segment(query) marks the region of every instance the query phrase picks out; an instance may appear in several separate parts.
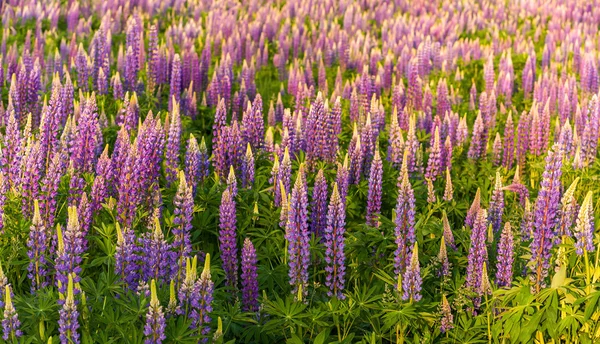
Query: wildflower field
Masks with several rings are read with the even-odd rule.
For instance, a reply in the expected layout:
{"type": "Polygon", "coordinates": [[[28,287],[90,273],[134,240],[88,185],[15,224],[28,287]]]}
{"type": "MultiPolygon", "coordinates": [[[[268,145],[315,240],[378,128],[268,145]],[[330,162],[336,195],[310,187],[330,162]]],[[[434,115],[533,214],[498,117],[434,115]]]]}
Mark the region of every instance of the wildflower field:
{"type": "Polygon", "coordinates": [[[379,0],[4,0],[0,2],[0,296],[1,339],[7,343],[535,343],[600,343],[600,232],[597,228],[600,189],[599,136],[600,1],[596,0],[379,0]]]}

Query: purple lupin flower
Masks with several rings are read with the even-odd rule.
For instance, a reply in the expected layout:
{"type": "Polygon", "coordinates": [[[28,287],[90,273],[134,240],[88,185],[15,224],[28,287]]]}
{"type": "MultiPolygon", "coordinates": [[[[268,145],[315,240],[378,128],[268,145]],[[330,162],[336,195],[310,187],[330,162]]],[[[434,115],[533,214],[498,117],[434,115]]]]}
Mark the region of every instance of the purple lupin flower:
{"type": "Polygon", "coordinates": [[[494,190],[492,192],[492,196],[489,205],[489,209],[488,213],[489,219],[488,219],[492,225],[494,232],[498,232],[501,228],[503,211],[504,211],[504,198],[502,182],[499,170],[498,172],[497,170],[496,175],[494,190]]]}
{"type": "Polygon", "coordinates": [[[309,242],[309,236],[307,212],[308,202],[306,188],[304,184],[303,168],[300,169],[296,179],[289,203],[288,219],[286,226],[286,233],[285,237],[288,242],[288,248],[289,260],[288,258],[290,284],[292,285],[292,294],[297,295],[298,301],[301,301],[307,295],[308,275],[308,268],[310,263],[309,242]]]}
{"type": "Polygon", "coordinates": [[[530,267],[531,271],[531,279],[533,283],[533,289],[537,294],[545,285],[545,279],[547,275],[550,262],[551,252],[554,245],[554,230],[557,220],[556,215],[558,211],[561,183],[560,179],[562,174],[562,150],[559,145],[555,144],[549,151],[546,160],[546,167],[542,177],[541,186],[535,205],[533,219],[533,240],[530,245],[530,249],[532,254],[530,267]]]}
{"type": "Polygon", "coordinates": [[[255,170],[255,162],[254,157],[250,143],[248,143],[247,146],[246,153],[243,158],[242,161],[241,171],[242,187],[247,188],[251,188],[254,182],[255,170]]]}
{"type": "Polygon", "coordinates": [[[420,268],[418,256],[418,243],[415,241],[413,249],[411,254],[410,263],[406,269],[402,277],[402,286],[403,292],[402,299],[406,301],[407,300],[418,302],[422,298],[421,293],[421,288],[422,280],[420,274],[420,268]]]}
{"type": "Polygon", "coordinates": [[[277,180],[281,181],[285,189],[279,190],[280,193],[284,193],[289,194],[291,190],[291,176],[292,164],[289,153],[287,147],[284,151],[283,158],[279,167],[277,180]]]}
{"type": "Polygon", "coordinates": [[[194,318],[199,319],[195,325],[195,326],[202,334],[207,335],[210,329],[206,324],[210,323],[211,319],[210,314],[213,310],[212,305],[213,298],[214,284],[211,279],[210,264],[210,256],[207,252],[204,263],[205,265],[200,277],[194,287],[194,292],[199,296],[198,307],[192,313],[194,318]]]}
{"type": "Polygon", "coordinates": [[[78,319],[79,313],[75,299],[74,284],[74,280],[72,275],[69,275],[68,278],[66,290],[66,298],[59,312],[59,331],[61,344],[76,343],[76,344],[80,343],[80,335],[77,331],[80,326],[78,319]]]}
{"type": "MultiPolygon", "coordinates": [[[[487,260],[486,238],[487,230],[487,210],[480,208],[477,213],[473,226],[470,238],[471,244],[469,249],[466,282],[467,288],[477,293],[479,292],[482,284],[482,271],[483,265],[487,260]]],[[[478,301],[476,300],[476,304],[478,305],[478,301]]]]}
{"type": "Polygon", "coordinates": [[[206,178],[208,178],[210,174],[210,158],[204,137],[202,137],[199,148],[200,155],[199,157],[200,161],[199,178],[202,183],[206,178]]]}
{"type": "Polygon", "coordinates": [[[85,102],[81,100],[83,108],[77,122],[74,132],[72,152],[71,157],[75,163],[74,167],[83,172],[93,172],[98,158],[101,152],[103,144],[103,139],[99,120],[95,93],[93,93],[85,99],[85,102]]]}
{"type": "Polygon", "coordinates": [[[181,78],[182,80],[181,59],[179,54],[175,54],[173,58],[170,84],[169,103],[169,111],[173,112],[175,104],[180,104],[181,100],[181,78]]]}
{"type": "Polygon", "coordinates": [[[513,119],[512,116],[512,112],[509,112],[506,122],[505,126],[504,135],[504,142],[502,162],[502,166],[509,170],[512,168],[514,160],[515,152],[514,129],[513,119]]]}
{"type": "Polygon", "coordinates": [[[315,179],[311,202],[310,206],[311,214],[310,229],[312,233],[319,237],[323,237],[323,232],[327,224],[327,203],[328,189],[327,182],[324,176],[324,172],[320,168],[315,179]]]}
{"type": "Polygon", "coordinates": [[[219,228],[219,246],[227,283],[228,286],[233,289],[237,288],[238,267],[236,229],[236,204],[230,190],[226,189],[223,193],[220,207],[219,228]]]}
{"type": "Polygon", "coordinates": [[[513,273],[514,249],[514,239],[510,222],[506,222],[503,229],[498,247],[496,271],[496,284],[500,287],[508,287],[511,285],[513,273]]]}
{"type": "Polygon", "coordinates": [[[94,213],[101,209],[102,205],[109,196],[109,188],[112,183],[114,174],[113,173],[112,162],[108,155],[108,146],[107,144],[96,165],[96,176],[93,183],[91,193],[91,208],[94,213]]]}
{"type": "MultiPolygon", "coordinates": [[[[46,174],[43,179],[41,189],[42,195],[40,203],[40,208],[42,220],[44,221],[44,227],[46,230],[48,236],[51,229],[54,225],[54,221],[57,205],[58,190],[63,171],[62,154],[59,152],[55,152],[50,160],[46,174]]],[[[0,190],[1,190],[4,183],[4,177],[0,182],[0,190]]],[[[0,191],[1,195],[5,194],[0,191]]],[[[0,208],[4,208],[1,205],[0,208]]]]}
{"type": "Polygon", "coordinates": [[[578,176],[572,183],[562,196],[561,201],[560,209],[558,214],[559,220],[555,231],[558,236],[567,236],[572,237],[571,227],[573,226],[577,213],[577,209],[578,205],[574,195],[575,190],[579,180],[578,176]]]}
{"type": "Polygon", "coordinates": [[[433,145],[431,146],[431,150],[429,155],[428,164],[426,169],[425,178],[430,180],[435,181],[437,177],[442,171],[440,168],[442,163],[442,157],[439,127],[436,125],[434,136],[433,145]]]}
{"type": "Polygon", "coordinates": [[[492,145],[492,162],[493,166],[499,166],[501,162],[502,156],[502,139],[499,133],[496,133],[496,135],[494,141],[492,145]]]}
{"type": "Polygon", "coordinates": [[[18,337],[19,339],[23,334],[20,328],[21,323],[18,318],[18,315],[12,301],[11,295],[12,291],[10,286],[6,284],[5,288],[4,309],[2,324],[3,330],[3,334],[2,338],[7,342],[10,338],[13,343],[19,343],[18,337]]]}
{"type": "Polygon", "coordinates": [[[346,205],[346,200],[350,179],[350,172],[348,168],[349,161],[347,153],[342,164],[338,163],[337,171],[336,176],[336,182],[339,191],[342,204],[346,205]]]}
{"type": "Polygon", "coordinates": [[[328,296],[334,296],[340,299],[345,299],[343,292],[345,284],[345,262],[344,243],[345,239],[344,235],[345,231],[345,206],[338,191],[338,185],[334,184],[327,215],[327,225],[324,230],[324,237],[326,250],[325,254],[326,270],[327,273],[325,285],[329,287],[328,296]]]}
{"type": "Polygon", "coordinates": [[[401,128],[398,122],[397,109],[398,108],[394,108],[394,112],[392,113],[390,125],[389,130],[389,142],[387,154],[387,159],[396,166],[400,166],[402,162],[402,158],[404,149],[404,140],[401,128]]]}
{"type": "Polygon", "coordinates": [[[39,198],[40,190],[40,186],[39,182],[42,174],[42,157],[40,154],[40,146],[39,142],[29,142],[25,149],[25,155],[23,161],[23,172],[20,178],[21,183],[22,205],[22,212],[24,216],[28,218],[33,215],[33,201],[39,198]]]}
{"type": "Polygon", "coordinates": [[[485,156],[486,150],[487,141],[483,142],[486,137],[486,131],[484,121],[481,112],[479,112],[475,121],[472,134],[471,142],[469,147],[468,154],[469,159],[477,160],[485,156]]]}
{"type": "Polygon", "coordinates": [[[443,334],[450,330],[454,328],[452,311],[449,303],[444,293],[442,296],[442,302],[440,307],[442,317],[441,319],[441,323],[440,330],[443,334]]]}
{"type": "MultiPolygon", "coordinates": [[[[170,300],[168,309],[179,315],[184,315],[188,318],[197,307],[199,299],[199,295],[194,293],[194,289],[197,279],[197,256],[194,256],[193,261],[188,257],[186,258],[185,269],[185,277],[181,282],[177,293],[177,297],[179,300],[179,305],[174,299],[172,303],[170,300]]],[[[175,280],[171,280],[172,295],[175,293],[175,280]]],[[[197,323],[198,319],[192,317],[193,323],[197,323]]],[[[193,317],[197,316],[197,312],[195,312],[193,317]]],[[[189,327],[193,328],[193,324],[189,327]]]]}
{"type": "Polygon", "coordinates": [[[405,150],[401,171],[401,176],[398,181],[398,196],[396,206],[395,235],[396,237],[395,242],[397,246],[394,255],[394,260],[395,272],[398,277],[402,276],[406,268],[410,262],[410,254],[409,250],[411,245],[416,242],[415,231],[415,201],[414,192],[408,178],[407,153],[405,150]]]}
{"type": "Polygon", "coordinates": [[[21,171],[21,160],[23,155],[22,153],[21,134],[15,112],[10,97],[5,116],[9,119],[6,123],[6,131],[4,137],[4,147],[2,159],[2,165],[6,167],[8,183],[11,187],[15,187],[20,184],[19,178],[21,171]]]}
{"type": "Polygon", "coordinates": [[[479,188],[478,188],[472,203],[468,211],[467,212],[465,220],[465,225],[471,227],[473,227],[475,221],[479,211],[481,207],[480,203],[481,193],[479,188]]]}
{"type": "Polygon", "coordinates": [[[233,165],[231,165],[230,168],[228,176],[226,182],[226,187],[230,192],[232,199],[236,199],[234,198],[237,197],[238,192],[237,179],[235,173],[235,171],[233,165]]]}
{"type": "Polygon", "coordinates": [[[574,230],[574,233],[576,240],[575,246],[577,255],[582,255],[588,252],[593,252],[595,249],[593,241],[595,227],[594,222],[593,199],[593,191],[588,191],[579,211],[574,230]]]}
{"type": "Polygon", "coordinates": [[[446,172],[446,176],[444,193],[443,198],[444,201],[448,202],[452,201],[453,197],[453,191],[454,193],[453,185],[451,177],[450,171],[447,167],[446,172]]]}
{"type": "Polygon", "coordinates": [[[170,113],[169,120],[167,141],[165,155],[165,177],[169,185],[176,180],[179,166],[179,159],[181,135],[181,123],[178,103],[176,103],[170,113]]]}
{"type": "Polygon", "coordinates": [[[28,256],[30,260],[28,268],[28,278],[32,281],[31,290],[32,294],[39,289],[45,287],[48,283],[46,279],[47,273],[47,247],[48,241],[46,229],[42,220],[38,201],[34,200],[34,213],[30,229],[29,238],[27,242],[28,250],[28,256]]]}
{"type": "Polygon", "coordinates": [[[166,325],[164,313],[157,296],[156,283],[154,279],[151,282],[151,298],[149,308],[146,315],[146,323],[144,328],[145,344],[161,344],[166,337],[165,332],[166,325]]]}
{"type": "Polygon", "coordinates": [[[117,239],[117,243],[114,256],[115,260],[115,274],[119,275],[121,280],[125,283],[128,289],[133,291],[137,289],[137,285],[139,278],[139,271],[138,262],[139,258],[137,252],[138,249],[136,245],[136,236],[133,230],[126,228],[122,231],[120,225],[116,222],[117,239]]]}
{"type": "Polygon", "coordinates": [[[192,187],[193,195],[196,195],[197,185],[200,178],[201,160],[201,155],[199,146],[197,141],[193,134],[190,134],[187,145],[185,159],[185,178],[192,187]]]}
{"type": "Polygon", "coordinates": [[[369,177],[369,186],[367,204],[366,222],[368,226],[379,227],[379,217],[381,209],[382,187],[383,166],[379,151],[380,150],[376,148],[374,157],[372,161],[369,177]]]}
{"type": "Polygon", "coordinates": [[[153,279],[166,284],[170,279],[172,270],[171,267],[177,264],[171,251],[171,245],[165,239],[161,227],[159,218],[154,218],[153,230],[145,233],[140,239],[140,244],[139,256],[142,273],[141,280],[147,283],[153,279]]]}
{"type": "Polygon", "coordinates": [[[191,240],[192,221],[194,204],[192,189],[187,183],[184,172],[180,170],[179,175],[179,183],[177,191],[173,201],[174,205],[174,215],[172,232],[174,236],[174,240],[172,246],[175,254],[175,258],[178,265],[176,272],[179,281],[181,277],[183,266],[186,258],[190,257],[192,249],[191,240]]]}
{"type": "Polygon", "coordinates": [[[242,302],[244,311],[255,312],[258,310],[258,287],[257,262],[256,251],[252,243],[249,238],[246,238],[242,250],[241,258],[242,272],[241,276],[242,282],[242,302]]]}
{"type": "Polygon", "coordinates": [[[59,226],[57,230],[58,249],[55,264],[57,285],[60,293],[65,294],[69,277],[70,276],[76,284],[80,281],[82,255],[84,251],[84,242],[83,233],[80,226],[78,213],[76,207],[72,206],[68,208],[68,221],[64,236],[59,226]]]}

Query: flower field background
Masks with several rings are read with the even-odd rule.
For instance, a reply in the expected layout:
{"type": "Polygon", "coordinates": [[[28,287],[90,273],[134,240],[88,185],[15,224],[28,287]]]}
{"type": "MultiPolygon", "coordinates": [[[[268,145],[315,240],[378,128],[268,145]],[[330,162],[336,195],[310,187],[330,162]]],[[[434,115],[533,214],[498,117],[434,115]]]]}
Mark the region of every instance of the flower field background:
{"type": "Polygon", "coordinates": [[[600,173],[597,150],[600,126],[598,60],[600,56],[599,3],[589,0],[484,1],[210,0],[8,0],[0,2],[0,276],[2,339],[8,343],[600,343],[600,232],[596,229],[600,173]]]}

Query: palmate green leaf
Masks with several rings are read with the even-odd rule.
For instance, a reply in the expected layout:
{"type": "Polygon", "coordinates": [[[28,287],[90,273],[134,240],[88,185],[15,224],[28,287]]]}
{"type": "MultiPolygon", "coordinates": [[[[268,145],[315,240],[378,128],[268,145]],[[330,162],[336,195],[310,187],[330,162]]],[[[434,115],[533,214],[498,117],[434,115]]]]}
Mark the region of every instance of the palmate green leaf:
{"type": "Polygon", "coordinates": [[[295,302],[293,296],[289,295],[284,300],[277,296],[275,301],[267,300],[264,307],[265,312],[271,315],[272,318],[266,323],[264,327],[266,331],[271,331],[294,330],[295,328],[304,329],[308,327],[308,325],[305,321],[309,315],[303,312],[307,307],[307,305],[301,302],[295,302]]]}

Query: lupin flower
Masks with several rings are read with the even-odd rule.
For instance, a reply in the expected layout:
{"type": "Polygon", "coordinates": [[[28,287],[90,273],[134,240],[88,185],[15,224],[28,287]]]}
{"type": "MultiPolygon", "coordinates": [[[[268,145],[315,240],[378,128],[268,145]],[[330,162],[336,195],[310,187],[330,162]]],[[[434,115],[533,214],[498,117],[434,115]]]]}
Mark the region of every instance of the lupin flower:
{"type": "Polygon", "coordinates": [[[30,229],[29,238],[27,242],[28,249],[28,256],[30,260],[28,271],[29,271],[28,278],[32,281],[31,290],[32,294],[37,290],[44,287],[48,284],[46,279],[47,269],[48,239],[46,233],[46,229],[42,220],[38,201],[34,200],[34,213],[30,229]]]}
{"type": "Polygon", "coordinates": [[[513,273],[514,249],[514,239],[510,222],[506,222],[503,229],[498,247],[496,273],[496,284],[500,287],[508,287],[511,285],[513,273]]]}
{"type": "Polygon", "coordinates": [[[562,196],[560,208],[558,216],[559,216],[559,220],[555,231],[558,236],[572,236],[571,228],[573,225],[576,216],[577,208],[577,202],[574,196],[575,191],[580,177],[577,177],[562,196]]]}
{"type": "Polygon", "coordinates": [[[227,188],[230,192],[232,198],[234,199],[236,198],[238,193],[237,180],[235,173],[235,171],[233,165],[231,165],[227,179],[227,188]]]}
{"type": "Polygon", "coordinates": [[[368,226],[379,227],[379,217],[381,209],[382,185],[383,167],[379,151],[380,150],[376,148],[374,157],[372,161],[369,177],[369,186],[367,204],[366,222],[368,226]]]}
{"type": "Polygon", "coordinates": [[[172,231],[174,236],[174,240],[172,246],[175,252],[175,256],[178,264],[178,280],[181,275],[185,258],[190,257],[192,249],[191,240],[192,221],[194,206],[194,202],[192,193],[192,189],[188,184],[184,172],[180,170],[179,175],[179,183],[177,191],[173,201],[174,205],[174,212],[173,227],[172,231]]]}
{"type": "Polygon", "coordinates": [[[437,196],[435,195],[435,191],[433,183],[431,179],[426,179],[427,191],[427,202],[431,204],[437,202],[437,196]]]}
{"type": "Polygon", "coordinates": [[[346,153],[343,163],[338,163],[337,171],[336,176],[336,181],[342,202],[345,206],[346,200],[350,179],[350,172],[348,168],[349,164],[348,156],[346,153]]]}
{"type": "Polygon", "coordinates": [[[410,261],[410,254],[409,250],[411,245],[416,242],[415,231],[415,201],[414,192],[408,178],[408,170],[406,157],[407,153],[405,150],[401,171],[401,176],[398,181],[398,195],[396,207],[395,232],[395,241],[397,248],[394,254],[394,263],[396,275],[401,276],[404,272],[410,261]]]}
{"type": "Polygon", "coordinates": [[[165,240],[160,223],[159,217],[154,219],[152,231],[146,232],[140,240],[141,245],[139,252],[140,265],[142,269],[142,281],[147,283],[153,279],[163,283],[169,281],[172,273],[171,268],[178,263],[174,261],[171,249],[171,245],[165,240]]]}
{"type": "Polygon", "coordinates": [[[495,233],[501,229],[502,217],[504,209],[504,199],[502,182],[499,170],[496,173],[495,185],[489,205],[489,209],[488,213],[489,217],[489,220],[493,227],[495,233]]]}
{"type": "Polygon", "coordinates": [[[473,227],[476,218],[481,206],[480,205],[480,190],[478,187],[476,194],[472,203],[468,211],[465,220],[465,225],[471,227],[473,227]]]}
{"type": "Polygon", "coordinates": [[[403,300],[418,301],[422,298],[421,293],[421,286],[422,280],[420,274],[420,268],[418,256],[418,244],[416,241],[411,254],[410,263],[402,277],[403,300]]]}
{"type": "Polygon", "coordinates": [[[104,150],[100,157],[96,166],[96,176],[92,185],[91,198],[91,208],[94,213],[101,209],[101,204],[108,198],[110,189],[108,189],[112,186],[113,176],[114,176],[112,162],[108,155],[108,146],[107,144],[104,150]]]}
{"type": "MultiPolygon", "coordinates": [[[[175,306],[171,305],[168,309],[174,309],[174,312],[180,315],[191,316],[198,304],[198,295],[194,291],[195,286],[197,279],[197,255],[192,259],[186,257],[185,272],[185,278],[181,281],[177,295],[179,300],[179,304],[175,306]]],[[[171,280],[171,287],[174,289],[175,280],[171,280]]],[[[193,319],[194,323],[199,319],[193,319]]],[[[173,301],[175,305],[178,301],[173,301]]],[[[175,293],[173,289],[171,294],[175,293]]],[[[195,312],[194,316],[198,314],[195,312]]]]}
{"type": "Polygon", "coordinates": [[[59,312],[59,331],[61,344],[74,343],[80,343],[80,335],[77,331],[80,326],[78,319],[79,317],[79,313],[77,309],[77,305],[75,301],[74,284],[73,276],[69,274],[66,290],[66,298],[59,312]]]}
{"type": "Polygon", "coordinates": [[[185,159],[185,178],[188,183],[192,188],[193,195],[197,194],[196,193],[197,187],[200,177],[201,169],[201,155],[199,146],[197,141],[193,134],[190,134],[187,145],[185,159]]]}
{"type": "Polygon", "coordinates": [[[194,292],[199,296],[198,306],[194,316],[198,320],[196,324],[194,324],[195,328],[205,335],[211,330],[206,324],[210,323],[211,319],[210,314],[213,310],[212,305],[213,298],[214,284],[211,279],[210,264],[210,254],[207,253],[205,258],[204,267],[200,277],[196,283],[194,292]]]}
{"type": "Polygon", "coordinates": [[[116,223],[117,241],[115,252],[115,273],[120,276],[120,279],[125,283],[129,290],[136,290],[139,277],[139,270],[138,263],[139,257],[137,253],[138,249],[136,246],[136,236],[133,230],[127,228],[121,230],[120,224],[116,223]]]}
{"type": "Polygon", "coordinates": [[[582,255],[586,252],[593,252],[595,249],[593,241],[593,237],[595,228],[594,223],[593,200],[593,192],[589,190],[580,208],[576,223],[574,230],[574,234],[577,241],[575,244],[577,254],[582,255]]]}
{"type": "Polygon", "coordinates": [[[502,162],[502,166],[509,170],[512,168],[514,160],[515,152],[514,130],[514,126],[512,116],[512,112],[509,112],[505,125],[504,134],[504,142],[502,162]]]}
{"type": "Polygon", "coordinates": [[[398,122],[397,109],[395,107],[391,117],[389,132],[389,142],[387,155],[387,159],[396,166],[400,166],[402,161],[402,157],[404,149],[404,140],[402,132],[398,122]]]}
{"type": "Polygon", "coordinates": [[[440,249],[438,255],[438,261],[440,264],[440,268],[438,272],[438,276],[448,276],[450,272],[450,265],[447,254],[447,250],[444,236],[442,236],[441,239],[440,249]]]}
{"type": "Polygon", "coordinates": [[[320,168],[315,179],[311,204],[310,203],[311,217],[310,226],[311,232],[319,237],[323,236],[323,232],[327,224],[327,198],[328,194],[327,187],[327,181],[324,176],[323,170],[320,168]]]}
{"type": "Polygon", "coordinates": [[[165,177],[169,185],[176,180],[179,163],[179,157],[181,134],[181,123],[178,103],[175,103],[168,119],[169,121],[167,140],[165,155],[165,177]]]}
{"type": "Polygon", "coordinates": [[[146,323],[144,328],[145,344],[161,344],[166,337],[165,332],[166,324],[163,309],[158,299],[155,280],[151,280],[151,298],[149,308],[146,315],[146,323]]]}
{"type": "Polygon", "coordinates": [[[485,137],[486,137],[484,120],[483,120],[481,112],[479,112],[475,121],[472,134],[471,143],[468,151],[468,155],[469,159],[477,160],[485,156],[487,142],[484,142],[485,137]]]}
{"type": "Polygon", "coordinates": [[[440,330],[443,334],[450,330],[454,328],[452,311],[445,294],[442,295],[441,310],[441,317],[442,315],[441,322],[440,330]]]}
{"type": "MultiPolygon", "coordinates": [[[[281,228],[286,228],[287,223],[289,214],[289,195],[282,191],[281,195],[280,204],[281,208],[280,215],[280,220],[279,224],[281,228]]],[[[281,191],[282,190],[284,190],[283,182],[279,181],[281,191]]]]}
{"type": "Polygon", "coordinates": [[[436,126],[434,136],[433,144],[431,148],[431,151],[429,155],[428,164],[426,169],[425,178],[430,180],[435,181],[437,177],[440,173],[440,168],[442,163],[441,159],[442,159],[441,145],[439,128],[440,127],[436,126]]]}
{"type": "Polygon", "coordinates": [[[326,268],[327,275],[325,285],[329,287],[328,296],[334,296],[341,300],[345,298],[343,293],[345,282],[345,255],[344,251],[345,215],[345,205],[343,204],[339,193],[337,183],[334,186],[329,205],[327,216],[327,224],[324,236],[326,250],[325,254],[326,268]]]}
{"type": "Polygon", "coordinates": [[[287,146],[284,152],[283,158],[279,167],[277,180],[283,181],[284,189],[279,190],[282,193],[290,193],[291,181],[291,175],[292,165],[289,153],[287,146]]]}
{"type": "Polygon", "coordinates": [[[456,249],[456,246],[453,233],[449,223],[449,221],[446,213],[444,209],[442,212],[442,217],[443,235],[445,239],[446,244],[453,248],[454,249],[456,249]]]}
{"type": "Polygon", "coordinates": [[[6,284],[5,289],[4,308],[3,321],[2,319],[3,334],[2,338],[7,342],[11,337],[11,341],[17,343],[19,342],[18,338],[20,338],[23,334],[20,328],[21,323],[18,318],[18,315],[16,311],[12,302],[11,293],[11,287],[6,284]]]}
{"type": "Polygon", "coordinates": [[[66,229],[63,235],[59,225],[57,228],[58,250],[55,264],[57,285],[60,293],[64,294],[66,290],[68,279],[72,278],[76,284],[80,281],[79,275],[81,271],[80,265],[82,260],[82,255],[84,251],[84,242],[83,233],[80,226],[78,213],[76,207],[72,206],[68,210],[68,220],[66,229]]]}
{"type": "Polygon", "coordinates": [[[257,262],[256,251],[252,243],[249,238],[246,238],[242,249],[242,259],[241,257],[242,272],[241,276],[242,282],[242,302],[244,310],[250,312],[256,312],[258,309],[258,297],[257,262]]]}
{"type": "Polygon", "coordinates": [[[446,172],[446,179],[444,192],[443,199],[444,201],[448,202],[452,201],[453,197],[453,185],[451,177],[450,171],[447,167],[446,172]]]}
{"type": "Polygon", "coordinates": [[[241,176],[242,182],[242,187],[251,188],[254,182],[255,170],[255,162],[254,157],[250,143],[248,142],[246,152],[242,160],[242,166],[241,170],[242,170],[241,176]]]}
{"type": "Polygon", "coordinates": [[[562,150],[556,143],[549,152],[546,158],[546,167],[542,177],[541,186],[535,205],[533,227],[533,240],[530,245],[530,249],[532,254],[530,268],[534,291],[539,292],[545,285],[545,279],[548,273],[549,263],[551,255],[551,251],[554,245],[554,230],[557,220],[556,214],[559,208],[559,200],[561,184],[560,180],[562,173],[562,150]]]}
{"type": "Polygon", "coordinates": [[[492,164],[495,166],[499,166],[501,162],[502,156],[502,140],[499,133],[496,133],[496,134],[492,147],[492,164]]]}
{"type": "Polygon", "coordinates": [[[229,189],[226,189],[223,193],[220,207],[219,228],[219,248],[221,252],[221,257],[223,264],[223,269],[225,273],[227,284],[230,288],[237,288],[237,275],[238,264],[236,240],[236,206],[235,201],[229,189]]]}
{"type": "Polygon", "coordinates": [[[297,176],[291,195],[289,202],[288,218],[286,226],[286,233],[285,237],[288,242],[288,248],[289,260],[288,258],[290,284],[292,285],[292,294],[297,295],[300,302],[307,294],[308,276],[308,268],[310,263],[309,242],[309,234],[307,218],[307,202],[308,204],[306,189],[304,182],[303,169],[301,168],[297,176]]]}
{"type": "Polygon", "coordinates": [[[483,265],[487,260],[486,238],[487,226],[487,211],[484,209],[479,209],[472,228],[471,235],[471,245],[469,249],[466,282],[466,286],[471,290],[478,293],[482,284],[482,271],[483,265]]]}
{"type": "Polygon", "coordinates": [[[175,54],[173,58],[170,84],[169,103],[169,111],[173,112],[175,105],[176,107],[175,103],[179,104],[181,101],[181,77],[182,79],[181,60],[179,54],[175,54]]]}

